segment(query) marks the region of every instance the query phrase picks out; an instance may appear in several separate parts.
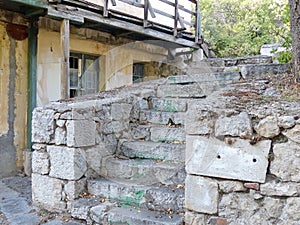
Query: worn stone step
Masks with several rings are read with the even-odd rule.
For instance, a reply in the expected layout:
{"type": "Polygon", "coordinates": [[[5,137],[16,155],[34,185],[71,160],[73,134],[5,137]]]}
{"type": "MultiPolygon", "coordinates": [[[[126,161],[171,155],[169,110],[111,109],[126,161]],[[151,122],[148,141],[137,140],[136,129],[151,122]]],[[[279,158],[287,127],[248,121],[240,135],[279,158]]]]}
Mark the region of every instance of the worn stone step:
{"type": "Polygon", "coordinates": [[[151,108],[157,111],[174,112],[185,112],[187,109],[187,101],[186,99],[174,98],[152,98],[151,101],[151,108]]]}
{"type": "Polygon", "coordinates": [[[184,185],[180,185],[173,189],[166,187],[158,187],[138,185],[130,185],[128,184],[105,179],[97,179],[95,180],[89,180],[87,184],[88,193],[94,195],[99,196],[103,198],[112,199],[118,201],[120,205],[125,205],[137,207],[142,209],[146,209],[154,211],[161,211],[161,212],[169,210],[179,213],[180,212],[184,212],[184,204],[183,206],[184,198],[184,185]]]}
{"type": "Polygon", "coordinates": [[[227,67],[240,65],[251,64],[263,64],[272,63],[272,57],[270,56],[259,55],[257,56],[250,56],[231,58],[212,58],[204,59],[200,61],[202,63],[196,62],[190,63],[190,66],[193,67],[198,67],[202,65],[208,65],[214,67],[227,67]]]}
{"type": "Polygon", "coordinates": [[[124,182],[145,185],[153,185],[158,184],[171,185],[175,185],[184,183],[185,176],[184,163],[172,163],[150,160],[140,160],[131,159],[125,160],[119,159],[112,157],[108,157],[105,159],[103,159],[101,167],[101,175],[106,178],[115,180],[119,182],[124,182]]]}
{"type": "Polygon", "coordinates": [[[185,142],[186,137],[185,130],[182,128],[177,128],[161,126],[154,126],[150,128],[150,140],[156,142],[168,142],[166,143],[175,142],[181,142],[179,143],[185,142]]]}
{"type": "Polygon", "coordinates": [[[159,160],[169,161],[184,162],[185,160],[185,145],[183,144],[179,144],[161,143],[149,141],[136,141],[132,142],[126,142],[122,143],[119,149],[120,154],[130,158],[150,159],[159,160]]]}
{"type": "Polygon", "coordinates": [[[280,74],[287,73],[291,72],[291,68],[292,68],[290,63],[285,63],[287,64],[272,64],[252,65],[247,65],[241,66],[241,74],[243,78],[247,80],[247,79],[260,78],[264,78],[273,74],[280,74]]]}
{"type": "Polygon", "coordinates": [[[114,208],[108,212],[108,224],[116,225],[119,224],[141,225],[179,225],[183,224],[183,218],[177,215],[169,215],[162,213],[157,213],[149,211],[138,210],[133,208],[114,208]]]}
{"type": "Polygon", "coordinates": [[[149,124],[147,125],[133,125],[131,128],[131,132],[130,130],[131,135],[134,140],[140,140],[149,141],[150,139],[150,131],[151,125],[149,124]]]}
{"type": "Polygon", "coordinates": [[[146,122],[154,124],[158,124],[165,125],[170,124],[183,125],[185,120],[185,112],[166,112],[151,110],[141,110],[140,113],[140,121],[142,122],[146,122]]]}
{"type": "Polygon", "coordinates": [[[160,85],[157,90],[157,96],[161,98],[172,97],[177,98],[175,97],[182,98],[201,98],[205,97],[205,95],[202,90],[197,83],[191,82],[191,84],[187,84],[183,85],[179,84],[175,84],[171,85],[167,84],[164,85],[160,85]]]}
{"type": "Polygon", "coordinates": [[[204,66],[198,65],[194,67],[189,67],[186,72],[186,74],[190,75],[195,74],[202,74],[209,73],[224,72],[225,68],[226,67],[212,67],[208,65],[205,64],[204,66]]]}
{"type": "Polygon", "coordinates": [[[216,73],[198,74],[186,75],[176,76],[172,76],[168,77],[166,83],[169,84],[185,84],[196,83],[201,86],[199,87],[202,88],[204,87],[201,85],[210,85],[213,83],[212,82],[220,84],[220,83],[228,81],[233,82],[231,81],[236,81],[240,80],[241,76],[240,72],[218,72],[216,73]]]}

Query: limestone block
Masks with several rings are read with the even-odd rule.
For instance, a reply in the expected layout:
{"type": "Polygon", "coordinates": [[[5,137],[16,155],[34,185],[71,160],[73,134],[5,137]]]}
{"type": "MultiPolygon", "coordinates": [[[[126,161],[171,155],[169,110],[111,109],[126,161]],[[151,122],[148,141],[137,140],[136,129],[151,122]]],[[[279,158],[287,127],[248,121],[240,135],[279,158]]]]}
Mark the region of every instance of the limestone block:
{"type": "Polygon", "coordinates": [[[100,204],[91,208],[90,210],[90,214],[91,220],[99,224],[104,224],[102,223],[108,219],[104,217],[106,216],[108,211],[113,208],[114,205],[112,203],[106,202],[101,204],[100,204]]]}
{"type": "Polygon", "coordinates": [[[111,118],[114,120],[127,120],[129,119],[132,108],[132,106],[131,104],[127,104],[123,103],[124,104],[116,103],[111,105],[111,118]]]}
{"type": "Polygon", "coordinates": [[[66,143],[66,130],[64,128],[58,127],[55,130],[55,144],[58,145],[65,145],[66,143]]]}
{"type": "Polygon", "coordinates": [[[184,124],[185,113],[183,112],[167,112],[148,110],[142,110],[140,114],[140,121],[147,122],[155,124],[161,124],[165,125],[169,123],[170,121],[170,120],[175,124],[184,124]]]}
{"type": "Polygon", "coordinates": [[[83,176],[87,169],[87,165],[85,157],[85,154],[83,150],[75,148],[62,147],[54,146],[49,146],[48,145],[47,150],[49,152],[50,158],[50,176],[52,177],[64,179],[69,180],[78,180],[83,176]]]}
{"type": "Polygon", "coordinates": [[[93,107],[83,106],[82,108],[78,109],[74,108],[70,111],[65,112],[60,115],[60,119],[67,120],[84,120],[88,119],[93,118],[95,114],[94,111],[95,111],[93,107]]]}
{"type": "Polygon", "coordinates": [[[285,199],[266,197],[258,201],[253,198],[250,194],[246,193],[230,193],[232,194],[223,195],[219,205],[219,216],[227,218],[227,224],[231,225],[242,224],[250,224],[248,225],[257,224],[264,225],[277,224],[278,219],[281,215],[282,209],[285,204],[285,199]]]}
{"type": "Polygon", "coordinates": [[[285,143],[275,144],[273,148],[274,159],[275,160],[271,161],[270,168],[270,172],[284,181],[291,181],[300,182],[300,145],[295,143],[291,141],[285,143]]]}
{"type": "Polygon", "coordinates": [[[185,137],[186,135],[184,129],[180,128],[159,127],[158,127],[152,127],[150,130],[150,135],[151,133],[150,139],[151,141],[158,142],[185,142],[185,137]]]}
{"type": "Polygon", "coordinates": [[[88,199],[80,198],[82,199],[75,200],[73,204],[72,203],[71,211],[70,209],[72,217],[78,219],[87,220],[89,215],[89,212],[90,208],[99,204],[99,201],[96,199],[88,199]]]}
{"type": "MultiPolygon", "coordinates": [[[[230,194],[224,195],[223,196],[219,204],[219,216],[227,218],[227,222],[231,225],[236,224],[262,224],[266,224],[262,222],[257,223],[253,223],[258,219],[253,215],[254,213],[252,212],[258,211],[259,207],[259,204],[247,194],[245,193],[237,193],[235,192],[230,194]]],[[[265,220],[263,219],[265,218],[261,217],[261,221],[265,220]]]]}
{"type": "Polygon", "coordinates": [[[51,177],[33,173],[32,176],[32,194],[33,204],[38,207],[44,209],[51,211],[65,211],[66,207],[66,203],[61,201],[62,197],[62,181],[58,179],[52,178],[51,177]]]}
{"type": "Polygon", "coordinates": [[[108,219],[107,223],[105,220],[104,224],[121,224],[140,225],[166,225],[164,224],[173,225],[179,225],[183,224],[183,218],[175,214],[171,216],[167,215],[163,215],[157,216],[157,213],[155,212],[150,211],[140,210],[133,208],[117,207],[115,207],[112,209],[106,214],[110,215],[106,217],[108,219]]]}
{"type": "Polygon", "coordinates": [[[267,171],[268,163],[268,154],[271,147],[271,141],[267,140],[258,142],[256,145],[251,145],[248,140],[236,139],[235,142],[230,145],[220,141],[217,139],[193,136],[187,136],[186,161],[186,169],[189,174],[195,174],[213,177],[225,178],[246,181],[264,183],[267,171]]]}
{"type": "Polygon", "coordinates": [[[35,151],[32,154],[32,169],[33,173],[36,173],[44,175],[49,173],[50,166],[49,155],[47,152],[43,152],[35,151]]]}
{"type": "Polygon", "coordinates": [[[77,181],[68,181],[67,184],[64,185],[64,189],[63,190],[66,196],[67,200],[73,200],[79,197],[80,194],[85,191],[86,183],[86,179],[81,179],[77,181]]]}
{"type": "Polygon", "coordinates": [[[153,109],[157,110],[158,111],[177,112],[185,112],[187,108],[187,101],[186,99],[168,98],[152,98],[151,101],[153,109]]]}
{"type": "Polygon", "coordinates": [[[217,213],[218,209],[218,196],[219,198],[218,189],[218,185],[214,180],[207,178],[202,177],[200,176],[188,175],[186,179],[185,188],[185,205],[188,210],[191,210],[202,213],[211,214],[217,213]]]}
{"type": "Polygon", "coordinates": [[[159,162],[148,160],[122,160],[116,159],[112,157],[108,157],[102,162],[101,175],[104,177],[122,182],[128,182],[137,184],[148,185],[153,185],[158,183],[171,185],[176,184],[183,184],[185,175],[184,171],[184,167],[177,164],[163,162],[159,162]]]}
{"type": "Polygon", "coordinates": [[[185,145],[183,144],[178,144],[162,143],[150,141],[151,142],[145,141],[138,141],[134,142],[125,142],[121,144],[120,145],[119,152],[123,155],[130,158],[151,159],[170,161],[184,162],[185,160],[185,145]]]}
{"type": "Polygon", "coordinates": [[[199,103],[194,105],[190,104],[189,103],[189,107],[191,105],[188,110],[185,119],[185,127],[187,134],[196,134],[203,135],[212,133],[214,130],[215,120],[217,117],[217,113],[214,111],[213,107],[207,104],[206,105],[204,101],[199,101],[199,103]]]}
{"type": "Polygon", "coordinates": [[[245,112],[241,112],[240,114],[236,115],[230,117],[218,118],[215,124],[215,136],[218,137],[223,137],[227,135],[238,137],[248,138],[252,136],[252,130],[251,121],[247,113],[245,112]]]}
{"type": "Polygon", "coordinates": [[[280,182],[273,181],[262,184],[261,184],[260,188],[260,192],[262,195],[269,196],[296,196],[300,195],[300,187],[298,183],[288,182],[280,182]]]}
{"type": "Polygon", "coordinates": [[[292,198],[288,198],[286,203],[284,207],[282,212],[281,219],[285,222],[287,222],[284,224],[290,224],[295,225],[299,224],[300,218],[300,197],[290,197],[292,198]]]}
{"type": "Polygon", "coordinates": [[[104,143],[100,143],[100,144],[85,150],[86,160],[89,168],[93,169],[97,174],[100,174],[101,172],[101,163],[103,158],[110,155],[113,155],[114,152],[109,150],[111,150],[112,149],[106,147],[104,143]]]}
{"type": "Polygon", "coordinates": [[[263,78],[269,76],[271,75],[269,74],[274,74],[289,73],[291,70],[291,64],[287,63],[288,64],[271,64],[251,65],[245,65],[241,66],[241,74],[244,79],[263,78]]]}
{"type": "Polygon", "coordinates": [[[236,181],[224,180],[222,181],[218,181],[219,188],[221,192],[225,193],[238,192],[246,191],[248,190],[244,187],[242,182],[236,181]]]}
{"type": "Polygon", "coordinates": [[[66,122],[67,134],[67,146],[72,147],[82,147],[91,146],[95,145],[95,143],[96,123],[94,121],[82,120],[70,120],[66,122]]]}
{"type": "Polygon", "coordinates": [[[298,143],[299,145],[300,143],[300,125],[297,124],[294,128],[287,130],[289,131],[283,132],[283,133],[286,137],[294,142],[298,143]]]}
{"type": "Polygon", "coordinates": [[[103,127],[103,133],[106,134],[111,134],[116,133],[116,134],[129,129],[129,123],[125,121],[111,121],[109,122],[104,124],[103,127]]]}
{"type": "Polygon", "coordinates": [[[260,121],[256,128],[255,129],[260,136],[268,138],[272,138],[276,136],[280,133],[280,130],[278,125],[277,118],[273,116],[267,116],[267,117],[260,121]]]}
{"type": "MultiPolygon", "coordinates": [[[[265,213],[266,214],[268,219],[275,218],[275,220],[279,218],[282,212],[282,210],[285,204],[285,200],[283,199],[267,197],[265,197],[262,202],[262,209],[265,213]]],[[[272,221],[271,219],[270,223],[272,221]]]]}
{"type": "Polygon", "coordinates": [[[132,137],[136,140],[144,140],[148,141],[150,138],[150,126],[148,125],[139,125],[141,126],[133,127],[132,126],[131,131],[132,137]]]}
{"type": "Polygon", "coordinates": [[[188,225],[194,225],[207,224],[208,219],[208,215],[196,213],[190,211],[186,211],[185,216],[185,224],[188,225]]]}
{"type": "Polygon", "coordinates": [[[51,137],[54,133],[55,122],[54,121],[54,116],[55,112],[52,110],[43,110],[39,108],[38,108],[33,111],[32,120],[32,142],[41,143],[48,143],[51,141],[51,137]]]}
{"type": "Polygon", "coordinates": [[[293,127],[296,123],[296,121],[293,116],[281,116],[279,117],[278,118],[278,125],[283,128],[286,129],[293,127]]]}

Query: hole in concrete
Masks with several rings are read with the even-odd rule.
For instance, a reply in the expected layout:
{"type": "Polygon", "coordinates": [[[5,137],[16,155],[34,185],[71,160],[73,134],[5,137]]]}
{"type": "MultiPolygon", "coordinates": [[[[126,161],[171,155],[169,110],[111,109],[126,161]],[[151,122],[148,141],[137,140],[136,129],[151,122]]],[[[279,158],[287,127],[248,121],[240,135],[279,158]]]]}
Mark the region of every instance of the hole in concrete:
{"type": "Polygon", "coordinates": [[[253,161],[254,163],[258,161],[257,160],[256,158],[253,158],[253,161]]]}
{"type": "Polygon", "coordinates": [[[220,159],[221,159],[221,157],[218,153],[217,158],[220,159]]]}

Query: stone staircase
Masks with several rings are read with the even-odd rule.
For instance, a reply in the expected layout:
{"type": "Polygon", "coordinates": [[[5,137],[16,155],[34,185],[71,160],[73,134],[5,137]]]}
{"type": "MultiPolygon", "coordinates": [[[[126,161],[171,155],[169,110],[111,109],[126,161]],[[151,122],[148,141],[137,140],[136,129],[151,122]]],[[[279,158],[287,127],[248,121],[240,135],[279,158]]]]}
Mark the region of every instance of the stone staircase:
{"type": "Polygon", "coordinates": [[[259,63],[265,64],[270,62],[270,57],[255,58],[249,59],[244,58],[236,59],[213,59],[191,64],[187,75],[168,77],[165,82],[157,87],[156,94],[145,100],[140,105],[138,118],[133,123],[127,139],[119,140],[118,148],[115,155],[104,158],[101,163],[101,178],[87,180],[87,198],[78,199],[73,204],[71,212],[73,217],[86,220],[88,224],[108,224],[153,225],[177,225],[184,224],[184,185],[186,176],[185,171],[185,112],[187,111],[188,103],[194,99],[203,98],[216,89],[238,81],[242,79],[241,72],[236,70],[235,66],[242,64],[250,64],[259,63]]]}

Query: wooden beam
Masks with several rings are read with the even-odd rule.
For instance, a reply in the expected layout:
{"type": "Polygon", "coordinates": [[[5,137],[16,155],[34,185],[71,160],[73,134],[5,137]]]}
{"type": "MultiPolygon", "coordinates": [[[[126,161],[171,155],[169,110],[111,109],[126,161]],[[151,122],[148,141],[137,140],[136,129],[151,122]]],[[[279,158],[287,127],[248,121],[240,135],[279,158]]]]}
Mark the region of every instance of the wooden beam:
{"type": "Polygon", "coordinates": [[[76,23],[83,24],[84,22],[84,17],[79,15],[77,15],[59,10],[59,11],[54,9],[50,7],[48,7],[47,14],[48,16],[56,18],[65,19],[72,21],[74,21],[76,23]]]}
{"type": "Polygon", "coordinates": [[[125,21],[117,20],[113,18],[105,18],[100,15],[96,13],[90,12],[83,9],[78,9],[77,14],[78,15],[82,15],[87,20],[91,21],[108,26],[110,26],[123,29],[151,37],[151,38],[165,41],[174,43],[181,46],[190,47],[197,49],[199,49],[199,45],[193,41],[188,40],[181,38],[177,38],[172,35],[150,29],[146,29],[142,26],[141,26],[131,23],[125,21]]]}
{"type": "Polygon", "coordinates": [[[70,87],[69,74],[69,68],[70,48],[70,42],[69,44],[70,38],[70,23],[68,19],[64,19],[61,23],[61,28],[60,32],[61,42],[62,55],[61,70],[61,82],[62,86],[61,91],[61,97],[64,98],[68,98],[70,97],[69,92],[70,87]]]}

